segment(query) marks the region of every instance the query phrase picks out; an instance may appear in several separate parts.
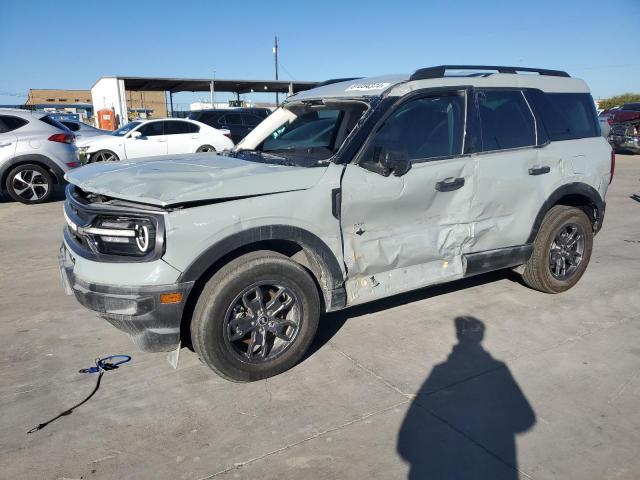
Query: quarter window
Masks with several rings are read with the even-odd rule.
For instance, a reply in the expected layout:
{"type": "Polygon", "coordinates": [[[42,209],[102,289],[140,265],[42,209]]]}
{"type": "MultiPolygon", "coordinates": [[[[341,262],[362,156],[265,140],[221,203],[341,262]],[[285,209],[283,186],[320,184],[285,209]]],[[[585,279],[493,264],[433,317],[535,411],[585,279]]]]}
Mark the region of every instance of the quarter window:
{"type": "Polygon", "coordinates": [[[385,122],[376,134],[364,155],[365,159],[378,157],[381,151],[398,155],[413,160],[426,159],[458,155],[462,153],[465,109],[465,102],[463,94],[451,94],[446,96],[417,98],[408,102],[398,108],[385,122]]]}
{"type": "Polygon", "coordinates": [[[479,91],[476,96],[480,115],[481,127],[482,151],[492,151],[531,146],[536,145],[535,119],[521,91],[479,91]]]}
{"type": "Polygon", "coordinates": [[[24,119],[12,116],[0,116],[0,133],[6,133],[17,129],[29,123],[24,119]]]}
{"type": "Polygon", "coordinates": [[[541,118],[550,141],[558,141],[599,136],[599,126],[594,102],[588,93],[547,93],[537,90],[530,90],[526,95],[533,107],[541,118]]]}

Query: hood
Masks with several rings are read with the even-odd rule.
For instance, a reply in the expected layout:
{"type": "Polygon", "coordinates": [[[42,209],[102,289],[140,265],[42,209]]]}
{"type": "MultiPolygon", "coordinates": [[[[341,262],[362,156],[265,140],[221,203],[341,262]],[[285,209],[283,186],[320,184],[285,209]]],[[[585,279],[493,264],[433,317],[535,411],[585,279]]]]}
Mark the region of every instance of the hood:
{"type": "Polygon", "coordinates": [[[640,119],[640,112],[632,110],[616,110],[612,115],[613,123],[618,123],[636,120],[640,119]]]}
{"type": "Polygon", "coordinates": [[[289,191],[307,189],[315,185],[326,171],[326,167],[305,168],[258,163],[214,154],[196,153],[192,154],[145,158],[134,161],[100,163],[92,164],[70,171],[65,175],[65,179],[83,190],[120,199],[165,207],[184,203],[259,195],[289,191]]]}

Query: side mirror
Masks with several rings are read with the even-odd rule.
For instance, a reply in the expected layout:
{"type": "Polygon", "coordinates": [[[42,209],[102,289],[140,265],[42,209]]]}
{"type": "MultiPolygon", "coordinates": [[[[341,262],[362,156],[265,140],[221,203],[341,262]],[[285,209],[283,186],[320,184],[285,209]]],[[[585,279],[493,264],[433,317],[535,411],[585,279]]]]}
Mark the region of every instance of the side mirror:
{"type": "Polygon", "coordinates": [[[130,138],[134,139],[138,139],[143,136],[142,135],[140,131],[134,131],[130,134],[130,138]]]}
{"type": "Polygon", "coordinates": [[[406,151],[389,149],[381,146],[375,146],[373,150],[372,158],[366,160],[361,164],[365,168],[386,177],[392,174],[398,177],[402,176],[410,170],[411,166],[411,162],[407,155],[406,151]]]}

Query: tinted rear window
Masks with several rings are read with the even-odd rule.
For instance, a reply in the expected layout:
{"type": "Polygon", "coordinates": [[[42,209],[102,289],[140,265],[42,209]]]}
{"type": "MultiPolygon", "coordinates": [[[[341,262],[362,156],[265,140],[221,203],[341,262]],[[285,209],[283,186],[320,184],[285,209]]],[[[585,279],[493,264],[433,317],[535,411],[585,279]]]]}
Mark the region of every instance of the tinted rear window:
{"type": "Polygon", "coordinates": [[[640,111],[640,103],[631,103],[623,105],[622,110],[640,111]]]}
{"type": "Polygon", "coordinates": [[[39,120],[61,130],[65,131],[69,130],[68,128],[56,120],[46,115],[42,117],[39,120]]]}
{"type": "Polygon", "coordinates": [[[12,131],[17,129],[27,124],[28,122],[22,118],[11,116],[6,116],[2,115],[4,116],[0,116],[0,133],[4,133],[12,131]]]}
{"type": "Polygon", "coordinates": [[[600,135],[594,102],[590,94],[576,93],[545,93],[535,90],[526,92],[527,97],[541,119],[550,141],[556,141],[595,137],[600,135]]]}

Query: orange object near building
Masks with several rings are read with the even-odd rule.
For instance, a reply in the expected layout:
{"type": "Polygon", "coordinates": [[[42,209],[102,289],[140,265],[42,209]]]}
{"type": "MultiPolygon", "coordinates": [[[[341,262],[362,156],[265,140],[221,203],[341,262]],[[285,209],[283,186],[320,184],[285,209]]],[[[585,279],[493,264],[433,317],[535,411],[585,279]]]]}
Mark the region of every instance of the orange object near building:
{"type": "Polygon", "coordinates": [[[98,128],[111,131],[115,130],[115,112],[110,109],[102,109],[97,112],[98,128]]]}

